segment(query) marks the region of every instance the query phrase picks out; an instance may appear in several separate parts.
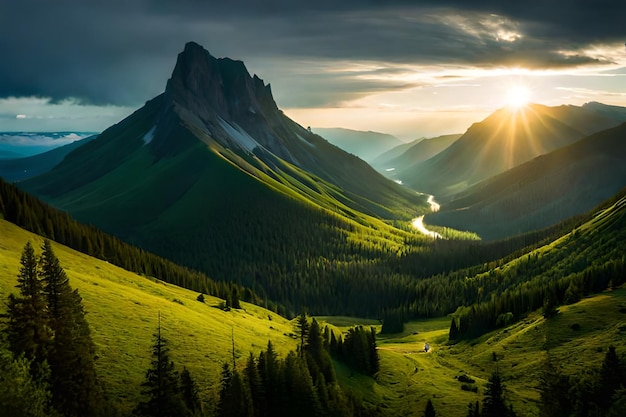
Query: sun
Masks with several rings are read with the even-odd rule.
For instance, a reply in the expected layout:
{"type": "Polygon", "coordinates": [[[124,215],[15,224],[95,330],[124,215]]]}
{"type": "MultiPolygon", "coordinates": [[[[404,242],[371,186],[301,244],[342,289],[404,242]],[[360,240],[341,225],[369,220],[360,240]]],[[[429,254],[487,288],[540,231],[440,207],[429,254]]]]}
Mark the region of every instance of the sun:
{"type": "Polygon", "coordinates": [[[510,87],[507,91],[507,95],[506,98],[507,106],[514,109],[519,109],[526,106],[530,102],[531,96],[530,90],[526,86],[520,85],[510,87]]]}

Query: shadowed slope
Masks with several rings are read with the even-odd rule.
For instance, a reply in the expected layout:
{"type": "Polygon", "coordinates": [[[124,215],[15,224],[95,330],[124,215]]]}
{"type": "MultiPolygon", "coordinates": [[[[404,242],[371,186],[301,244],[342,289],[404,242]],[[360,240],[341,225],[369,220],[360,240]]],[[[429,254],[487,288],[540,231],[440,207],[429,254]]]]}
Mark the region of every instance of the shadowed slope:
{"type": "Polygon", "coordinates": [[[617,120],[574,106],[564,106],[553,108],[535,104],[518,110],[507,108],[500,109],[483,121],[475,124],[458,140],[444,151],[421,164],[411,171],[412,177],[403,178],[404,183],[415,189],[433,194],[443,201],[453,195],[481,181],[510,169],[538,156],[573,143],[591,133],[617,125],[617,120]]]}
{"type": "Polygon", "coordinates": [[[485,239],[496,239],[549,226],[566,218],[588,211],[626,186],[626,165],[623,160],[626,153],[626,123],[617,127],[594,134],[576,143],[539,157],[502,174],[473,186],[442,207],[441,211],[428,217],[428,221],[453,227],[464,227],[477,232],[485,239]]]}

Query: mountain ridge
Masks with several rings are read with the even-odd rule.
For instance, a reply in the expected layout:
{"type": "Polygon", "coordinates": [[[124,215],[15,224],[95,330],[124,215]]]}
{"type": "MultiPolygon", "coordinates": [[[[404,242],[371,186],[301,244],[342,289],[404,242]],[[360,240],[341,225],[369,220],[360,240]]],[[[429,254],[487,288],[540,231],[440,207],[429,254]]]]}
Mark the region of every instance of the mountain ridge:
{"type": "Polygon", "coordinates": [[[594,132],[619,125],[620,121],[574,106],[549,107],[537,104],[533,104],[519,110],[505,107],[497,110],[482,121],[474,124],[452,145],[430,159],[423,162],[407,173],[405,184],[415,189],[433,194],[443,201],[481,181],[510,169],[535,157],[573,143],[594,132]]]}
{"type": "Polygon", "coordinates": [[[570,145],[539,156],[510,170],[476,184],[443,205],[441,211],[428,216],[428,221],[455,227],[464,226],[491,240],[549,226],[566,218],[588,211],[626,186],[626,168],[622,162],[626,149],[626,122],[618,126],[588,136],[570,145]]]}

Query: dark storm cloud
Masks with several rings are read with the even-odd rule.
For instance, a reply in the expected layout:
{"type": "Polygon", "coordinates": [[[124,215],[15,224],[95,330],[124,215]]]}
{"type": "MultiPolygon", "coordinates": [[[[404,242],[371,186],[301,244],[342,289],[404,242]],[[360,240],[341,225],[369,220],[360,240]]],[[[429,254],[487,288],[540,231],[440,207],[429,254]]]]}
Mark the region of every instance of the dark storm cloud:
{"type": "Polygon", "coordinates": [[[58,101],[72,97],[85,103],[137,105],[162,91],[174,64],[176,55],[188,39],[200,42],[215,55],[243,59],[251,70],[276,86],[287,89],[310,86],[288,100],[292,106],[335,103],[381,89],[403,88],[402,84],[369,77],[352,78],[331,71],[298,80],[281,70],[297,63],[317,60],[326,63],[336,61],[387,62],[391,64],[442,64],[478,66],[521,65],[537,68],[577,66],[605,61],[610,58],[590,56],[581,51],[587,46],[607,42],[626,42],[622,19],[626,14],[626,2],[569,0],[479,1],[329,1],[300,2],[283,0],[256,1],[154,0],[63,0],[52,2],[44,0],[15,0],[4,2],[0,8],[0,97],[43,96],[58,101]]]}

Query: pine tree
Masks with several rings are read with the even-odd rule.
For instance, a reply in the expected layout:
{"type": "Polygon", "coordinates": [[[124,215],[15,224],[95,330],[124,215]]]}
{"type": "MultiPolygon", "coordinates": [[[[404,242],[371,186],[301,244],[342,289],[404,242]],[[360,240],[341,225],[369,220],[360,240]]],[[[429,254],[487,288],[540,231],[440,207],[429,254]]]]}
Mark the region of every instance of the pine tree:
{"type": "Polygon", "coordinates": [[[304,417],[313,417],[322,415],[322,410],[317,393],[314,387],[312,378],[309,372],[305,362],[300,356],[296,356],[294,352],[290,352],[285,359],[282,367],[284,376],[285,386],[287,390],[286,401],[286,410],[285,415],[298,415],[304,417]]]}
{"type": "Polygon", "coordinates": [[[504,417],[509,415],[509,410],[506,405],[504,399],[504,388],[498,369],[492,373],[487,384],[483,402],[483,406],[482,417],[504,417]]]}
{"type": "Polygon", "coordinates": [[[557,315],[559,311],[557,307],[558,306],[554,299],[554,296],[550,297],[547,297],[544,301],[542,312],[543,317],[547,319],[553,317],[557,315]]]}
{"type": "Polygon", "coordinates": [[[137,415],[148,417],[171,417],[186,416],[190,413],[183,401],[179,386],[179,379],[174,363],[170,360],[169,353],[168,342],[161,334],[160,323],[159,325],[152,350],[152,358],[151,365],[146,374],[146,378],[142,385],[142,393],[148,399],[139,403],[133,412],[137,415]]]}
{"type": "Polygon", "coordinates": [[[43,290],[50,313],[53,319],[61,319],[61,308],[63,300],[71,291],[68,278],[60,264],[59,260],[54,253],[50,241],[46,239],[43,243],[42,248],[42,253],[40,267],[40,275],[43,282],[43,290]]]}
{"type": "Polygon", "coordinates": [[[91,338],[89,326],[86,320],[81,298],[77,290],[72,291],[67,277],[52,249],[50,241],[44,240],[40,269],[39,273],[44,284],[43,290],[50,316],[50,325],[55,335],[47,358],[51,372],[51,388],[54,407],[66,416],[88,416],[96,414],[103,405],[103,395],[96,376],[94,363],[95,353],[95,346],[91,338]]]}
{"type": "Polygon", "coordinates": [[[184,403],[187,408],[193,415],[201,413],[202,410],[201,403],[198,392],[198,388],[195,382],[192,378],[190,373],[186,367],[184,367],[180,375],[180,387],[182,398],[184,403]]]}
{"type": "Polygon", "coordinates": [[[321,372],[326,382],[331,383],[335,381],[336,377],[332,363],[332,361],[323,341],[321,331],[318,323],[314,317],[310,325],[310,326],[305,349],[313,364],[309,364],[309,368],[313,377],[315,383],[317,384],[317,371],[321,372]]]}
{"type": "Polygon", "coordinates": [[[33,376],[37,377],[38,369],[47,358],[48,351],[52,337],[52,332],[49,326],[45,300],[42,293],[43,287],[39,277],[37,260],[32,245],[27,241],[20,259],[21,265],[17,279],[20,296],[10,295],[7,306],[7,312],[8,324],[6,330],[10,349],[16,357],[23,354],[31,363],[33,376]]]}
{"type": "Polygon", "coordinates": [[[304,350],[305,342],[307,339],[310,327],[306,313],[302,312],[296,319],[296,324],[297,334],[300,340],[300,344],[299,349],[300,355],[304,355],[304,350]]]}
{"type": "Polygon", "coordinates": [[[262,381],[262,385],[265,390],[265,399],[267,406],[267,416],[279,415],[281,410],[281,401],[282,391],[284,387],[284,382],[281,378],[278,358],[275,352],[271,341],[268,341],[267,349],[260,353],[257,367],[262,381]]]}
{"type": "Polygon", "coordinates": [[[249,387],[244,379],[239,374],[236,369],[232,373],[229,366],[226,362],[222,369],[221,385],[219,398],[218,411],[218,417],[253,417],[254,413],[250,391],[249,387]]]}
{"type": "Polygon", "coordinates": [[[263,417],[266,415],[267,403],[266,405],[265,391],[261,377],[259,373],[253,353],[251,352],[248,358],[244,372],[245,379],[250,388],[251,397],[253,405],[255,417],[263,417]]]}
{"type": "Polygon", "coordinates": [[[548,357],[543,365],[542,373],[540,381],[540,394],[541,402],[540,415],[543,417],[565,417],[571,415],[572,411],[572,403],[569,398],[568,394],[570,390],[570,386],[569,379],[558,372],[550,357],[548,357]]]}
{"type": "Polygon", "coordinates": [[[424,413],[424,417],[436,417],[436,413],[431,399],[428,399],[425,409],[424,413]]]}
{"type": "Polygon", "coordinates": [[[452,318],[449,333],[449,340],[451,341],[455,341],[459,339],[460,333],[455,318],[452,318]]]}
{"type": "Polygon", "coordinates": [[[610,345],[600,368],[599,383],[599,388],[597,400],[600,406],[606,411],[611,405],[611,400],[614,394],[620,387],[622,385],[626,386],[626,376],[616,352],[615,346],[610,345]]]}

